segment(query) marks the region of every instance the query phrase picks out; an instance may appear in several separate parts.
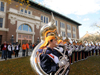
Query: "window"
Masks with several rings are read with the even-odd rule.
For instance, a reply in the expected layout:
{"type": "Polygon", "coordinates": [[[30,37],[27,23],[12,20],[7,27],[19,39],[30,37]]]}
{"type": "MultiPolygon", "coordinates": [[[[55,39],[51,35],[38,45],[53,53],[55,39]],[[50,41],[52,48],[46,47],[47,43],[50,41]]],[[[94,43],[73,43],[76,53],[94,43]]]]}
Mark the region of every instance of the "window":
{"type": "Polygon", "coordinates": [[[0,18],[0,28],[4,27],[3,26],[3,18],[0,18]]]}
{"type": "Polygon", "coordinates": [[[21,8],[20,11],[22,14],[26,13],[24,14],[29,14],[30,16],[31,12],[30,10],[27,10],[23,8],[21,8]]]}
{"type": "Polygon", "coordinates": [[[67,30],[71,30],[71,26],[69,25],[67,25],[67,30]]]}
{"type": "Polygon", "coordinates": [[[73,38],[76,38],[76,34],[73,34],[73,38]]]}
{"type": "Polygon", "coordinates": [[[32,30],[29,26],[29,32],[32,32],[32,30]]]}
{"type": "Polygon", "coordinates": [[[32,32],[32,31],[31,27],[26,24],[22,24],[24,25],[20,25],[18,29],[18,30],[29,31],[27,32],[32,32]]]}
{"type": "Polygon", "coordinates": [[[43,16],[41,16],[41,22],[43,22],[43,16]]]}
{"type": "Polygon", "coordinates": [[[57,20],[55,20],[55,24],[57,27],[58,24],[57,20]]]}
{"type": "Polygon", "coordinates": [[[69,32],[68,31],[67,35],[70,39],[71,37],[71,33],[69,32]]]}
{"type": "Polygon", "coordinates": [[[28,14],[31,14],[30,10],[29,12],[28,10],[28,14]]]}
{"type": "Polygon", "coordinates": [[[62,31],[62,36],[65,37],[65,33],[66,32],[62,31]]]}
{"type": "Polygon", "coordinates": [[[23,25],[23,29],[24,31],[28,31],[28,25],[23,25]]]}
{"type": "Polygon", "coordinates": [[[44,24],[45,22],[45,16],[44,18],[44,24]]]}
{"type": "Polygon", "coordinates": [[[19,30],[23,30],[22,27],[22,25],[20,25],[18,29],[19,30]]]}
{"type": "Polygon", "coordinates": [[[27,10],[25,10],[25,13],[27,13],[27,10]]]}
{"type": "Polygon", "coordinates": [[[60,26],[61,28],[65,28],[65,24],[61,22],[60,21],[60,26]]]}
{"type": "Polygon", "coordinates": [[[48,17],[41,15],[41,22],[46,23],[48,23],[48,17]]]}
{"type": "Polygon", "coordinates": [[[4,2],[0,2],[0,11],[3,11],[4,13],[4,2]]]}
{"type": "Polygon", "coordinates": [[[48,23],[48,17],[46,17],[46,23],[48,23]]]}
{"type": "Polygon", "coordinates": [[[21,8],[21,12],[23,12],[23,8],[21,8]]]}
{"type": "Polygon", "coordinates": [[[73,31],[76,32],[76,28],[74,27],[73,26],[73,31]]]}

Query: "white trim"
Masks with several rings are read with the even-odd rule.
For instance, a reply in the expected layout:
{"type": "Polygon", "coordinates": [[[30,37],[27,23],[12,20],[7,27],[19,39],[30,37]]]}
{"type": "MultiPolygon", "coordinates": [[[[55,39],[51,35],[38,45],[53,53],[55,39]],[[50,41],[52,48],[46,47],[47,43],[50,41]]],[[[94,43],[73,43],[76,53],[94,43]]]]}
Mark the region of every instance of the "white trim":
{"type": "Polygon", "coordinates": [[[16,42],[18,42],[18,32],[16,32],[16,42]]]}
{"type": "Polygon", "coordinates": [[[28,34],[33,34],[33,32],[29,32],[20,30],[16,30],[17,33],[28,34]]]}
{"type": "MultiPolygon", "coordinates": [[[[32,19],[30,20],[35,20],[41,22],[41,21],[40,17],[32,15],[30,15],[20,14],[20,12],[18,10],[11,8],[10,7],[9,11],[7,11],[8,14],[12,14],[13,16],[11,17],[17,17],[17,19],[19,15],[22,19],[24,17],[25,18],[32,19]]],[[[10,17],[9,18],[10,20],[10,17]]],[[[20,19],[20,18],[19,17],[19,19],[20,19]]]]}
{"type": "Polygon", "coordinates": [[[0,28],[0,31],[9,31],[9,28],[0,28]]]}
{"type": "MultiPolygon", "coordinates": [[[[34,43],[34,34],[35,36],[34,27],[34,20],[33,23],[25,22],[27,21],[22,21],[18,20],[17,22],[17,26],[16,33],[18,33],[18,34],[16,34],[17,36],[20,32],[22,34],[28,34],[32,35],[32,43],[34,43]],[[32,31],[33,32],[30,32],[19,30],[18,29],[19,26],[23,24],[27,24],[31,27],[32,31]]],[[[16,41],[18,41],[18,36],[15,37],[17,38],[16,41]]]]}
{"type": "Polygon", "coordinates": [[[66,31],[71,33],[71,30],[68,30],[66,31]]]}

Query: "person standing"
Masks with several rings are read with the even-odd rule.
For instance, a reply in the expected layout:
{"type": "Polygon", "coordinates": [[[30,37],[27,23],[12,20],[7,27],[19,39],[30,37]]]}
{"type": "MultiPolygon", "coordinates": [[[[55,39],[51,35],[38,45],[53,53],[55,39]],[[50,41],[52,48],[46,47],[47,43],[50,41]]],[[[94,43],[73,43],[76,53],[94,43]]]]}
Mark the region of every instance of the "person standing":
{"type": "Polygon", "coordinates": [[[3,59],[7,60],[7,46],[6,41],[1,45],[2,55],[1,59],[3,59]]]}
{"type": "Polygon", "coordinates": [[[25,42],[22,46],[22,56],[25,56],[26,49],[26,45],[25,42]]]}
{"type": "Polygon", "coordinates": [[[18,57],[19,49],[20,51],[20,47],[17,42],[17,45],[15,47],[15,57],[18,57]]]}
{"type": "Polygon", "coordinates": [[[33,50],[32,46],[32,43],[30,43],[30,49],[32,53],[32,48],[33,50]]]}
{"type": "Polygon", "coordinates": [[[28,56],[29,45],[30,44],[26,43],[26,56],[28,56]]]}
{"type": "Polygon", "coordinates": [[[8,46],[8,58],[11,58],[12,56],[13,51],[12,53],[12,47],[11,42],[8,46]]]}

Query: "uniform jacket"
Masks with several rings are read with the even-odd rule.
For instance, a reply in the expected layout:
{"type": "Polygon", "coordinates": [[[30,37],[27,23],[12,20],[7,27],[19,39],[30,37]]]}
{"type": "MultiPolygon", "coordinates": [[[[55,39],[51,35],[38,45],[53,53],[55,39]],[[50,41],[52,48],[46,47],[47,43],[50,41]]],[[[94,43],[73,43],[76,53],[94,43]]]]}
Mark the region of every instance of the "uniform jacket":
{"type": "Polygon", "coordinates": [[[40,64],[42,68],[45,72],[49,74],[49,73],[54,72],[56,72],[57,71],[59,67],[58,68],[58,64],[57,64],[53,61],[53,57],[50,57],[49,54],[53,54],[59,58],[61,55],[59,52],[53,49],[53,51],[51,48],[47,47],[47,48],[45,52],[44,54],[44,50],[40,57],[40,61],[41,63],[40,64]]]}

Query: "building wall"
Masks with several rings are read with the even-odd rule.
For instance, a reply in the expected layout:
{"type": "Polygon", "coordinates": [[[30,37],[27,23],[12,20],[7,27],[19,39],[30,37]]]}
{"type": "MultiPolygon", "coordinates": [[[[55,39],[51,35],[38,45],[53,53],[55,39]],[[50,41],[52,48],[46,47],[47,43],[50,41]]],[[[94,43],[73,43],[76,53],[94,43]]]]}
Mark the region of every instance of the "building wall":
{"type": "MultiPolygon", "coordinates": [[[[21,14],[20,12],[20,8],[26,8],[26,7],[25,5],[16,7],[15,5],[19,5],[19,3],[17,2],[12,2],[14,3],[6,6],[6,11],[4,13],[6,14],[3,16],[5,19],[5,23],[4,28],[1,28],[0,33],[1,36],[2,34],[2,42],[5,41],[11,42],[11,40],[10,40],[12,35],[14,35],[14,41],[17,42],[18,42],[18,34],[29,35],[33,36],[32,37],[32,43],[37,42],[38,37],[40,40],[40,30],[41,26],[45,25],[44,24],[43,22],[42,24],[40,19],[42,14],[43,15],[49,17],[49,22],[51,19],[51,14],[44,11],[39,10],[31,7],[27,7],[29,8],[27,9],[32,11],[32,15],[30,16],[24,15],[26,14],[21,14]],[[19,31],[18,28],[21,24],[27,24],[32,28],[32,32],[19,31]],[[2,30],[3,29],[5,30],[2,30]]],[[[58,22],[58,31],[59,35],[61,31],[60,25],[60,22],[63,22],[65,25],[65,32],[67,36],[67,24],[71,25],[71,34],[73,33],[72,28],[72,26],[75,26],[76,28],[77,39],[79,39],[79,27],[78,29],[77,25],[74,24],[60,18],[54,15],[55,18],[58,22]]],[[[73,34],[72,37],[73,39],[73,34]]]]}
{"type": "Polygon", "coordinates": [[[8,39],[6,38],[7,36],[7,32],[3,31],[0,31],[0,35],[2,35],[2,43],[8,39]]]}

